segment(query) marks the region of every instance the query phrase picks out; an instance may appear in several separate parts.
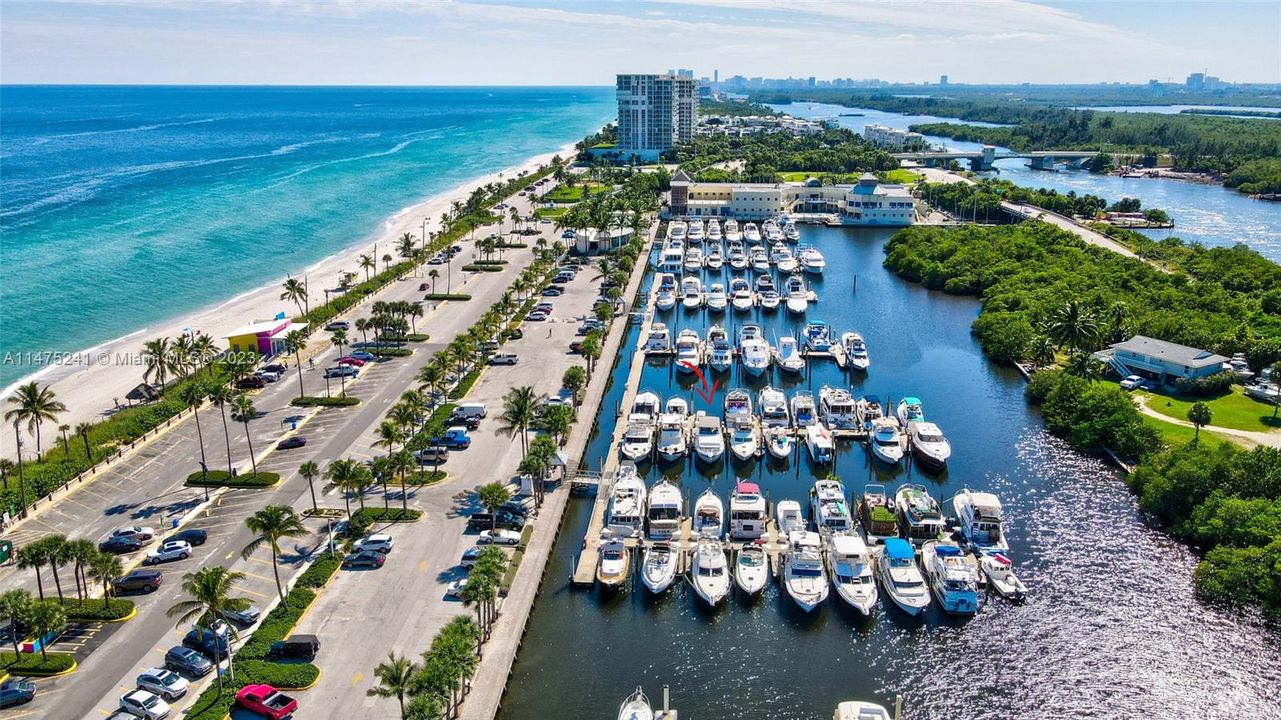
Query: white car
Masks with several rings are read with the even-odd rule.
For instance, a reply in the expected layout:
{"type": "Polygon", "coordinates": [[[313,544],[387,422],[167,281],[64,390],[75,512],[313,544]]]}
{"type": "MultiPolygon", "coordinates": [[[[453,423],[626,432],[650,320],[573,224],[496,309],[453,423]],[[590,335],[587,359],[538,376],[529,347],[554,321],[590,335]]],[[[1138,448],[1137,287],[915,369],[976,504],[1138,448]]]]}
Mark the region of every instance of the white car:
{"type": "Polygon", "coordinates": [[[188,542],[180,540],[169,540],[153,550],[148,551],[144,563],[150,565],[177,560],[187,559],[192,554],[192,546],[188,542]]]}
{"type": "Polygon", "coordinates": [[[468,581],[466,578],[449,583],[445,592],[447,597],[460,597],[468,581]]]}
{"type": "Polygon", "coordinates": [[[1132,390],[1144,387],[1145,380],[1141,376],[1135,375],[1131,375],[1120,381],[1120,387],[1124,390],[1132,390]]]}
{"type": "Polygon", "coordinates": [[[137,677],[136,681],[139,688],[162,697],[168,702],[186,695],[189,685],[188,681],[172,670],[160,668],[152,668],[145,671],[137,677]]]}
{"type": "Polygon", "coordinates": [[[154,528],[138,526],[115,529],[111,534],[110,538],[134,538],[142,542],[149,542],[154,538],[155,534],[154,528]]]}
{"type": "Polygon", "coordinates": [[[394,544],[393,538],[389,535],[385,534],[371,534],[355,544],[354,549],[358,551],[374,551],[384,553],[388,552],[393,548],[394,544]]]}
{"type": "Polygon", "coordinates": [[[145,690],[136,690],[122,696],[119,702],[122,709],[134,716],[148,720],[160,720],[169,716],[171,710],[169,705],[157,695],[145,690]]]}
{"type": "Polygon", "coordinates": [[[257,621],[261,615],[261,610],[254,606],[250,606],[245,609],[240,611],[228,611],[224,613],[229,620],[240,625],[250,625],[257,621]]]}
{"type": "Polygon", "coordinates": [[[521,534],[513,530],[499,530],[490,530],[482,531],[477,539],[478,544],[519,545],[521,534]]]}
{"type": "Polygon", "coordinates": [[[474,567],[480,556],[482,548],[477,545],[467,549],[463,554],[459,564],[462,568],[469,569],[474,567]]]}

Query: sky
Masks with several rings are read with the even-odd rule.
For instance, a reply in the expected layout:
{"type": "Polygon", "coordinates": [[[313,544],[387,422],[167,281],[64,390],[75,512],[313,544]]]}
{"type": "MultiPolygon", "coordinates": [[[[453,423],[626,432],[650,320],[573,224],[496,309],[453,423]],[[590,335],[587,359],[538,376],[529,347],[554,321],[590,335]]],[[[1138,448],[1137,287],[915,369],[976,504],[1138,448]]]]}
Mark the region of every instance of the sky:
{"type": "Polygon", "coordinates": [[[899,82],[935,81],[943,73],[954,83],[1065,83],[1181,81],[1191,72],[1204,71],[1235,82],[1281,82],[1281,0],[1181,2],[975,0],[918,2],[903,0],[367,0],[0,0],[0,83],[34,83],[386,85],[612,85],[614,73],[690,68],[699,76],[830,77],[876,78],[899,82]]]}

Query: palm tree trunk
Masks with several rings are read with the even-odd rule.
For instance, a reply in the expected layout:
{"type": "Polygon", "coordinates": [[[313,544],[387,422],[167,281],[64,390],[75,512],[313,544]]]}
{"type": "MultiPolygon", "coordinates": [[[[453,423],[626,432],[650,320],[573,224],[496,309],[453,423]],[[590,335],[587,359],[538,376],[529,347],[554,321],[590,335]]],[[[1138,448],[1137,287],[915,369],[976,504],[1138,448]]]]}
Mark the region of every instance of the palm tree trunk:
{"type": "Polygon", "coordinates": [[[233,466],[230,443],[229,427],[226,418],[225,407],[220,406],[220,410],[222,417],[222,422],[224,426],[224,431],[226,444],[228,471],[229,478],[233,471],[233,466]]]}
{"type": "Polygon", "coordinates": [[[200,449],[200,453],[202,469],[207,470],[205,447],[203,441],[203,436],[198,414],[197,408],[193,405],[193,415],[198,434],[198,441],[200,449]]]}
{"type": "Polygon", "coordinates": [[[302,373],[302,367],[299,353],[295,352],[295,356],[299,383],[300,399],[305,397],[302,373]]]}
{"type": "Polygon", "coordinates": [[[286,597],[283,592],[283,588],[281,584],[278,567],[278,561],[277,552],[273,546],[272,555],[272,561],[274,578],[281,601],[281,605],[287,609],[288,607],[286,597]]]}
{"type": "MultiPolygon", "coordinates": [[[[14,649],[15,658],[19,657],[18,633],[11,631],[10,634],[14,649]]],[[[10,616],[10,628],[16,628],[18,618],[16,614],[10,616]]]]}
{"type": "Polygon", "coordinates": [[[346,512],[348,521],[349,523],[351,520],[350,501],[350,493],[344,490],[344,500],[346,508],[346,512]]]}
{"type": "Polygon", "coordinates": [[[256,460],[253,449],[251,436],[248,422],[245,423],[246,436],[251,462],[252,471],[256,477],[257,472],[256,465],[256,460]]]}
{"type": "Polygon", "coordinates": [[[65,603],[59,577],[58,566],[50,561],[50,566],[52,571],[59,600],[60,603],[65,603]]]}
{"type": "Polygon", "coordinates": [[[103,595],[104,605],[104,610],[109,608],[110,591],[109,578],[103,577],[103,585],[104,591],[103,595]]]}

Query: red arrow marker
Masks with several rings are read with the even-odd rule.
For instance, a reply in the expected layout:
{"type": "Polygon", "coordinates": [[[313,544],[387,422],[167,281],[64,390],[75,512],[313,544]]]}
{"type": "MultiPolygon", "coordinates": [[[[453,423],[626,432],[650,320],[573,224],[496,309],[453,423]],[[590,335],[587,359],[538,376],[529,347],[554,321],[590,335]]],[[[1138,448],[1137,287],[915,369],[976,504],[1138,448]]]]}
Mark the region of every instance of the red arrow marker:
{"type": "Polygon", "coordinates": [[[716,391],[719,386],[719,379],[715,379],[709,390],[707,381],[703,373],[698,367],[687,361],[681,361],[681,363],[691,370],[698,377],[701,382],[702,388],[695,388],[696,392],[700,395],[707,404],[712,405],[716,391]]]}

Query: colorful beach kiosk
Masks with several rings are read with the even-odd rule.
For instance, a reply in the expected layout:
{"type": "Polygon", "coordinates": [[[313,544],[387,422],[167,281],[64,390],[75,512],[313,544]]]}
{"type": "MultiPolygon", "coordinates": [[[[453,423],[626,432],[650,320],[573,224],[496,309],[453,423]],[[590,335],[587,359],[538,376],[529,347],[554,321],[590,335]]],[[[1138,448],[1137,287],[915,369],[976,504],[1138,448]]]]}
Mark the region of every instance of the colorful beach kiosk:
{"type": "Polygon", "coordinates": [[[255,352],[264,356],[271,356],[285,352],[285,336],[291,331],[300,327],[282,312],[273,319],[266,321],[256,321],[241,327],[225,336],[230,351],[234,353],[245,352],[255,352]]]}

